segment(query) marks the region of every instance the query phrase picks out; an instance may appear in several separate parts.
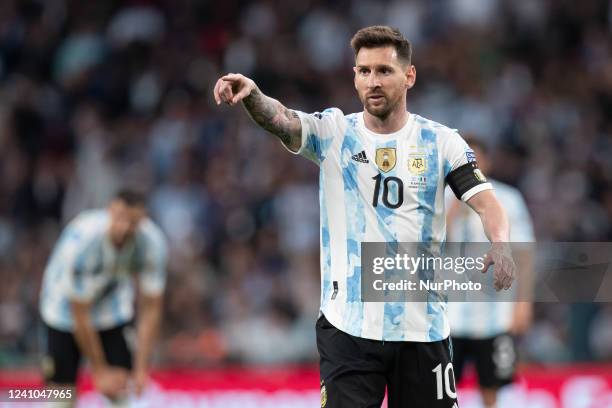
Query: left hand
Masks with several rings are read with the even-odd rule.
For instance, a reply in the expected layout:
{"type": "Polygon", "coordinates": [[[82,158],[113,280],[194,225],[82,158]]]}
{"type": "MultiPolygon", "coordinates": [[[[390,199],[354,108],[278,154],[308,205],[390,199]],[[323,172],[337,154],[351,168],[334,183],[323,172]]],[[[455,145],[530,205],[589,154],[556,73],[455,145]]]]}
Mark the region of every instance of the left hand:
{"type": "Polygon", "coordinates": [[[485,256],[485,261],[482,273],[485,273],[491,265],[495,265],[494,272],[494,286],[496,291],[500,291],[502,288],[506,290],[510,288],[516,275],[516,265],[512,257],[510,247],[507,243],[499,242],[494,242],[485,256]]]}
{"type": "Polygon", "coordinates": [[[140,369],[136,368],[133,373],[134,389],[137,396],[140,396],[143,391],[148,383],[149,379],[148,373],[146,369],[140,369]]]}

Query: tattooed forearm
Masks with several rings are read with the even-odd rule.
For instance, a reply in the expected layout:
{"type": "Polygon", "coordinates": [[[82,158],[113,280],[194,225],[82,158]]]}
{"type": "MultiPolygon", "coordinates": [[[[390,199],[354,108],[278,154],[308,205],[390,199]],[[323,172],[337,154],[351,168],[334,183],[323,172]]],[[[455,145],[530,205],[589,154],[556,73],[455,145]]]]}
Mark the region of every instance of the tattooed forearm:
{"type": "Polygon", "coordinates": [[[276,100],[265,95],[256,87],[249,95],[242,100],[245,108],[253,120],[259,125],[266,130],[277,136],[286,146],[292,150],[297,151],[301,143],[301,122],[296,112],[289,109],[276,100]]]}

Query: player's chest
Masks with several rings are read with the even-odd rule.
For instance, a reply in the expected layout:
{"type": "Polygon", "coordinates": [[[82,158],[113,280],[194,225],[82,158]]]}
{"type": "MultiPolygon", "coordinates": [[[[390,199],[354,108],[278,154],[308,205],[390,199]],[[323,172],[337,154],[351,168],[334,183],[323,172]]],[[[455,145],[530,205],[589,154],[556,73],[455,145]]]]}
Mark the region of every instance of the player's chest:
{"type": "Polygon", "coordinates": [[[141,260],[139,256],[139,251],[136,245],[130,245],[124,248],[118,249],[106,244],[102,246],[100,257],[100,271],[104,271],[104,276],[112,278],[119,278],[128,277],[132,275],[134,271],[138,269],[141,263],[141,260]]]}
{"type": "Polygon", "coordinates": [[[435,142],[424,141],[415,135],[409,135],[388,140],[380,139],[372,139],[356,134],[340,148],[336,163],[329,163],[336,168],[331,170],[339,172],[344,182],[345,191],[352,189],[358,190],[361,195],[371,196],[371,202],[373,206],[383,205],[392,209],[396,209],[408,204],[418,204],[424,201],[428,196],[435,195],[441,183],[443,184],[443,171],[438,148],[435,142]]]}

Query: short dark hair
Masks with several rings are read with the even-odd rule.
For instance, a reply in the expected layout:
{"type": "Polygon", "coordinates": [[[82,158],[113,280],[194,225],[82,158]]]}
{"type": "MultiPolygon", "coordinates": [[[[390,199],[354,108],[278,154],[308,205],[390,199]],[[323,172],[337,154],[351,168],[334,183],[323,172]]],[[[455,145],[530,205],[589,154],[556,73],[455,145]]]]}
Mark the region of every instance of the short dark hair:
{"type": "Polygon", "coordinates": [[[146,206],[146,197],[144,193],[135,190],[129,189],[121,189],[115,194],[114,199],[121,201],[127,205],[131,207],[138,207],[142,206],[142,207],[146,206]]]}
{"type": "Polygon", "coordinates": [[[398,58],[409,65],[411,64],[412,48],[411,44],[397,28],[386,26],[377,25],[363,28],[356,32],[350,43],[354,51],[356,57],[361,48],[375,48],[388,46],[392,46],[396,49],[398,58]]]}

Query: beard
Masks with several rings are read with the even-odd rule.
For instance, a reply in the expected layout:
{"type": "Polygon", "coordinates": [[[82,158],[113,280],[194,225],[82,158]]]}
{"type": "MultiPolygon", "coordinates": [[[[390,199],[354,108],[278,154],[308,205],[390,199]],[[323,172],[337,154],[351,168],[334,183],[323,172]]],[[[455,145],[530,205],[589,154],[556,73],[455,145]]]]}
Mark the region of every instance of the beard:
{"type": "Polygon", "coordinates": [[[133,237],[133,234],[126,233],[122,234],[118,234],[118,233],[113,234],[111,233],[110,239],[113,245],[117,248],[121,248],[125,246],[133,237]]]}
{"type": "Polygon", "coordinates": [[[369,98],[365,97],[363,101],[364,108],[367,112],[373,116],[381,119],[385,119],[394,110],[398,103],[398,101],[394,101],[390,100],[386,94],[382,99],[377,101],[373,101],[369,98]]]}

